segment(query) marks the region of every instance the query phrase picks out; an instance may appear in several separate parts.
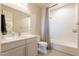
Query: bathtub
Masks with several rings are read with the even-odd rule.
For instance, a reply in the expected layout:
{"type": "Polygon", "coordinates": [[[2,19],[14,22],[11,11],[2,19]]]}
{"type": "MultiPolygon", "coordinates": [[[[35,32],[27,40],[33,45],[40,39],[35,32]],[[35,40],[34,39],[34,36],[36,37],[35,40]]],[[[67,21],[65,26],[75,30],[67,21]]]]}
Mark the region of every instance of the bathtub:
{"type": "Polygon", "coordinates": [[[58,45],[61,45],[74,48],[78,48],[78,44],[77,40],[71,41],[67,41],[59,40],[61,41],[57,40],[59,41],[54,40],[50,42],[58,45]]]}
{"type": "Polygon", "coordinates": [[[65,41],[61,40],[63,41],[59,40],[61,41],[52,40],[51,43],[52,49],[55,49],[68,54],[70,55],[79,56],[79,52],[78,43],[77,41],[65,41]]]}

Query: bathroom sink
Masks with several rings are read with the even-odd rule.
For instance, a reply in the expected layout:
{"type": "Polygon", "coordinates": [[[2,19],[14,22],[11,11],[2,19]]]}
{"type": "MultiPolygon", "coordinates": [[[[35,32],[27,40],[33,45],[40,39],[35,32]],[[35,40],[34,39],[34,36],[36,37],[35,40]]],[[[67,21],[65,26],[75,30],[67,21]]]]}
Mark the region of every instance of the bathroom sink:
{"type": "Polygon", "coordinates": [[[5,35],[7,36],[2,36],[1,39],[1,43],[9,42],[17,40],[17,38],[16,40],[17,36],[9,36],[5,35]]]}

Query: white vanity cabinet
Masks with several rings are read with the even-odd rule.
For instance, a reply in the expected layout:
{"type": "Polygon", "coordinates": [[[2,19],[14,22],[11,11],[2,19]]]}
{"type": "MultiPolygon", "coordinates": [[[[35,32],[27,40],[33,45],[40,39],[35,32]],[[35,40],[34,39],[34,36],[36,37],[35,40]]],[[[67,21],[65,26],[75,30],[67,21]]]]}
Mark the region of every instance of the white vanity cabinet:
{"type": "Polygon", "coordinates": [[[26,38],[12,42],[5,43],[1,44],[1,55],[4,56],[36,56],[38,52],[37,48],[39,47],[37,45],[38,37],[31,37],[33,38],[28,38],[24,39],[26,38]]]}
{"type": "Polygon", "coordinates": [[[25,40],[18,40],[20,41],[8,42],[10,43],[1,44],[1,55],[4,56],[24,56],[25,54],[25,40]]]}

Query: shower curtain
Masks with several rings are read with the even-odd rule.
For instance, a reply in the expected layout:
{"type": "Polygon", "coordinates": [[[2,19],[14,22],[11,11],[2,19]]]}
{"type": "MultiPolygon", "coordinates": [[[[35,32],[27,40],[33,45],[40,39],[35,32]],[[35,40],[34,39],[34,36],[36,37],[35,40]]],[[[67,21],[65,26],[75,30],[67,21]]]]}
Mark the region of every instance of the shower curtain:
{"type": "Polygon", "coordinates": [[[7,33],[6,26],[5,15],[3,14],[1,14],[1,31],[2,35],[6,35],[7,33]]]}
{"type": "Polygon", "coordinates": [[[51,49],[51,45],[49,32],[49,19],[48,14],[49,16],[48,9],[49,8],[45,8],[43,12],[43,18],[42,27],[43,25],[42,30],[42,41],[43,41],[48,43],[48,49],[51,49]]]}

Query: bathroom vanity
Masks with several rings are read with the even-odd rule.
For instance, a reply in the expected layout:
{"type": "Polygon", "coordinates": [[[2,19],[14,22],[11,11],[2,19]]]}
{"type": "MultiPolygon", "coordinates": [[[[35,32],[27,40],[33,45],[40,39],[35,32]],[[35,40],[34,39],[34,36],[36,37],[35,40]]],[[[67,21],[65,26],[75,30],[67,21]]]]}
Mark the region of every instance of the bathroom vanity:
{"type": "MultiPolygon", "coordinates": [[[[16,36],[18,35],[12,36],[8,36],[4,35],[6,36],[2,35],[5,37],[1,37],[1,34],[0,37],[0,52],[2,56],[33,56],[37,55],[38,50],[37,52],[38,45],[37,47],[37,41],[39,40],[39,36],[35,35],[20,35],[16,36]]],[[[12,32],[19,33],[31,33],[33,29],[31,25],[31,18],[30,14],[25,11],[27,11],[26,8],[27,10],[26,6],[24,9],[19,7],[14,4],[11,4],[7,3],[9,4],[4,3],[6,4],[1,4],[0,7],[1,5],[0,9],[3,11],[0,11],[0,15],[2,12],[5,16],[6,24],[7,34],[11,34],[12,32]]]]}
{"type": "Polygon", "coordinates": [[[38,49],[37,43],[39,39],[39,36],[35,35],[27,35],[25,36],[26,35],[17,37],[10,38],[6,38],[1,41],[1,55],[4,56],[34,56],[38,54],[38,52],[37,47],[38,49]]]}

